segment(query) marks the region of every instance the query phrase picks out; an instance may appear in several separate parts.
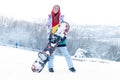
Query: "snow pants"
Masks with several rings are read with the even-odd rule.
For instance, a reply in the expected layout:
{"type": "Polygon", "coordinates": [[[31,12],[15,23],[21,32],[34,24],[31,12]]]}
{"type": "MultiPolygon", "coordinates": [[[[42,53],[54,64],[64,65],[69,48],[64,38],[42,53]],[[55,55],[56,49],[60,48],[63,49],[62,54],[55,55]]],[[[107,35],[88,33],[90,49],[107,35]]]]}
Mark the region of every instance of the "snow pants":
{"type": "MultiPolygon", "coordinates": [[[[68,67],[69,68],[73,67],[73,63],[72,62],[71,57],[68,52],[66,45],[65,47],[58,47],[56,48],[60,50],[62,55],[65,57],[68,67]]],[[[48,62],[48,68],[53,68],[54,66],[53,65],[54,53],[50,56],[50,58],[48,62]]]]}

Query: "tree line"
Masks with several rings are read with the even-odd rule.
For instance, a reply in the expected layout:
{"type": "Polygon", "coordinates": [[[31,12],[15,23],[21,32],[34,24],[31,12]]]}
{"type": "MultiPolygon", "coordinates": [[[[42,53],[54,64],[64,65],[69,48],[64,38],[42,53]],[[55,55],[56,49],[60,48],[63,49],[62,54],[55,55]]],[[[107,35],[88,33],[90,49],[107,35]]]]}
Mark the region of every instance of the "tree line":
{"type": "MultiPolygon", "coordinates": [[[[118,26],[99,25],[78,25],[69,23],[70,25],[70,29],[67,40],[67,44],[68,50],[70,54],[70,55],[74,55],[75,51],[79,48],[85,49],[88,53],[84,55],[86,55],[88,57],[92,57],[104,59],[111,60],[120,61],[120,27],[118,26]]],[[[39,50],[43,49],[46,45],[48,41],[46,35],[47,37],[46,25],[45,27],[46,21],[42,19],[42,21],[35,23],[37,22],[20,21],[16,20],[12,18],[9,18],[1,16],[0,19],[0,42],[3,43],[20,47],[24,47],[26,49],[28,48],[32,50],[39,50]]],[[[59,52],[58,50],[57,52],[59,52]]]]}

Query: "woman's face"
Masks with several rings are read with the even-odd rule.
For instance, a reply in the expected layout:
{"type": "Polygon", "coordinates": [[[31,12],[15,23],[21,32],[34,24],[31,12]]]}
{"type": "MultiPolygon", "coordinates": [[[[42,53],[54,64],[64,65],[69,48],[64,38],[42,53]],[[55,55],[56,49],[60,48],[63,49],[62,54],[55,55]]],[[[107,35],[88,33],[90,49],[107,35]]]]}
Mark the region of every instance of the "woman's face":
{"type": "Polygon", "coordinates": [[[53,12],[56,14],[59,10],[61,8],[57,5],[56,4],[53,8],[53,12]]]}

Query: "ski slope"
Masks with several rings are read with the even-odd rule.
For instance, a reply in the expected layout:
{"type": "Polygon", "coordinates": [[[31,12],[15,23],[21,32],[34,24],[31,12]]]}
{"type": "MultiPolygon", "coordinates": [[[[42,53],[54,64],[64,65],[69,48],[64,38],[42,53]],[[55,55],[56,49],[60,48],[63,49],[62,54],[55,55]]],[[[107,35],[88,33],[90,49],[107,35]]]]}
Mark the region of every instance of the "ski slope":
{"type": "Polygon", "coordinates": [[[41,73],[34,73],[31,71],[31,67],[32,63],[36,60],[37,56],[37,52],[21,49],[15,48],[4,46],[0,46],[0,80],[120,80],[120,64],[119,62],[105,61],[105,63],[101,62],[97,61],[99,60],[90,61],[89,59],[85,60],[73,60],[74,65],[77,71],[74,73],[73,73],[69,71],[65,60],[64,57],[56,56],[54,62],[55,72],[53,73],[49,73],[48,71],[47,64],[44,69],[41,73]]]}

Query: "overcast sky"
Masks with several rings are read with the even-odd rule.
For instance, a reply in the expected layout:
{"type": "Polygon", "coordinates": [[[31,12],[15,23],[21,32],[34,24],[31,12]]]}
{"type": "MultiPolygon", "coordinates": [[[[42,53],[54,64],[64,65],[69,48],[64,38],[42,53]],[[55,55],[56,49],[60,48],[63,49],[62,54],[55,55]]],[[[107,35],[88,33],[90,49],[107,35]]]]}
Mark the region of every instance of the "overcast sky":
{"type": "Polygon", "coordinates": [[[17,19],[22,19],[32,21],[40,19],[47,18],[48,15],[51,11],[54,4],[57,4],[61,6],[61,13],[65,15],[65,20],[69,22],[80,24],[97,24],[114,25],[120,25],[120,4],[119,0],[0,0],[0,15],[8,16],[13,17],[17,19]]]}

